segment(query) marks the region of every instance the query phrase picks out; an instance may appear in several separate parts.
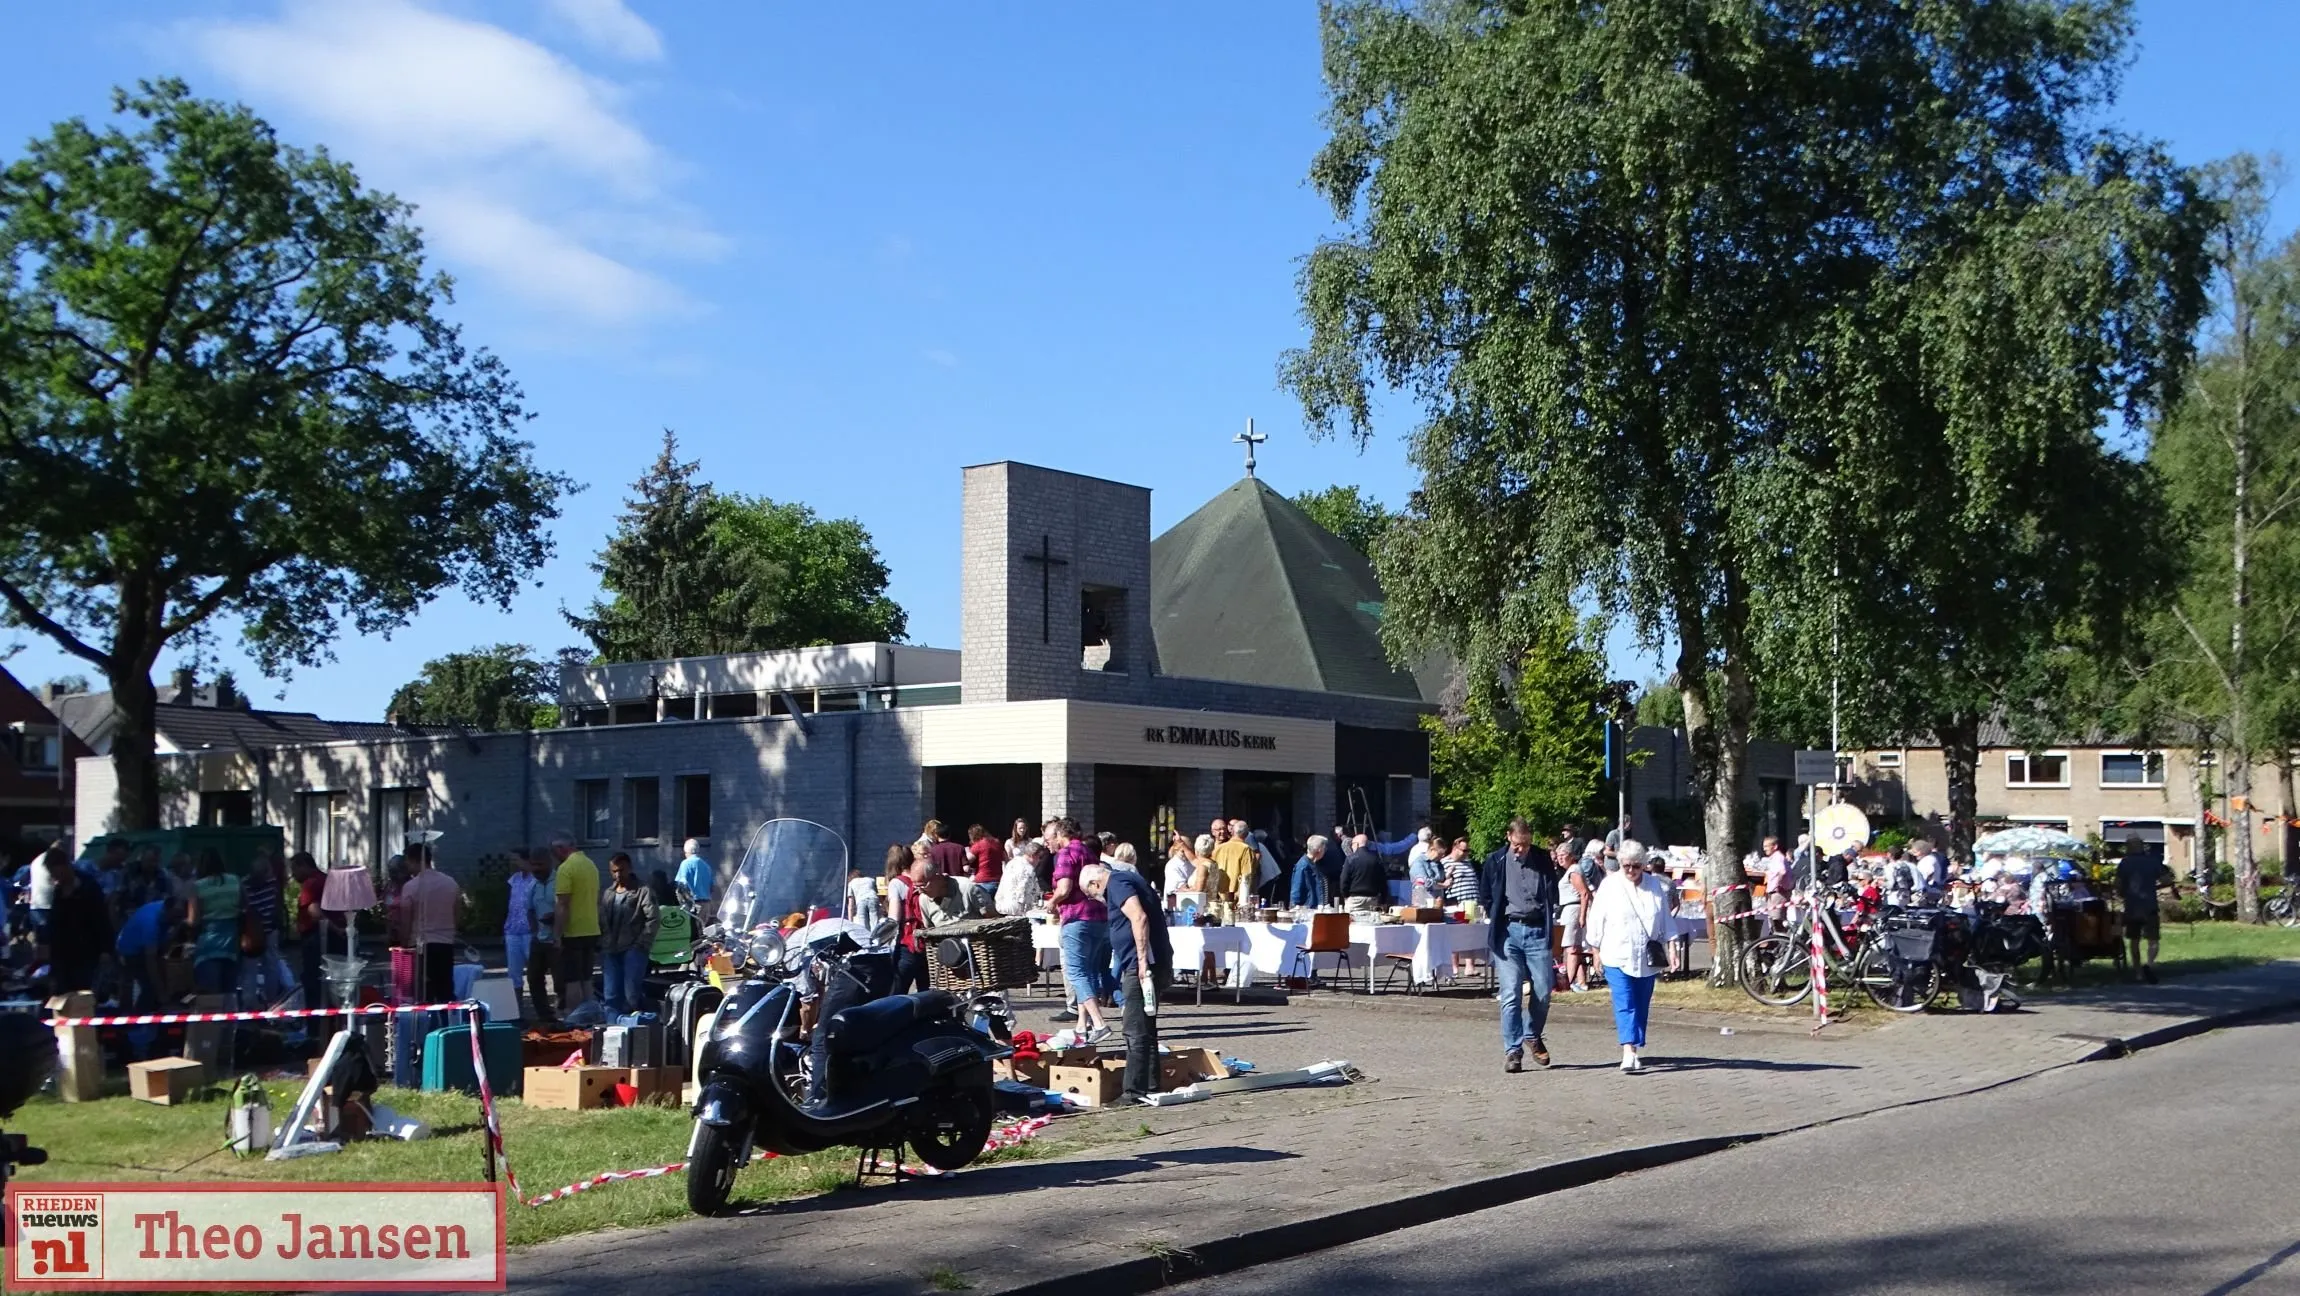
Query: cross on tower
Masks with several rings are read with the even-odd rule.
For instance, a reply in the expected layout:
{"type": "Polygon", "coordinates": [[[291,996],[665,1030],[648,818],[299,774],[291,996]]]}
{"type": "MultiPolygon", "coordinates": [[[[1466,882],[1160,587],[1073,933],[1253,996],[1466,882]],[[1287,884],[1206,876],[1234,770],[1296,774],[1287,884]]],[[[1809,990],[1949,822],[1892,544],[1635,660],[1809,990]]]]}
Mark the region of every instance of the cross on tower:
{"type": "Polygon", "coordinates": [[[1050,537],[1042,534],[1040,553],[1034,554],[1024,553],[1023,561],[1039,565],[1042,579],[1042,642],[1050,644],[1050,584],[1051,572],[1054,567],[1068,565],[1068,560],[1055,557],[1051,554],[1050,537]]]}
{"type": "Polygon", "coordinates": [[[1258,434],[1254,431],[1253,420],[1249,417],[1245,432],[1233,438],[1233,443],[1244,443],[1246,447],[1245,467],[1246,477],[1254,478],[1256,465],[1255,447],[1269,439],[1267,434],[1258,434]]]}

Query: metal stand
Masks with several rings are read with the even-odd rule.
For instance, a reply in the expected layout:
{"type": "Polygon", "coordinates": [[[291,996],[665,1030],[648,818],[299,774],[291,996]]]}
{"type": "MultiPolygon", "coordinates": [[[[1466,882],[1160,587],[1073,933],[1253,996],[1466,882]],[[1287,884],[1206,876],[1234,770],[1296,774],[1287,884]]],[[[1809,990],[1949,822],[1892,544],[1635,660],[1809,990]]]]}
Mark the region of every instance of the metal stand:
{"type": "Polygon", "coordinates": [[[905,1141],[898,1133],[884,1146],[866,1145],[859,1148],[855,1182],[860,1186],[873,1177],[883,1178],[898,1186],[923,1177],[907,1171],[903,1166],[902,1157],[905,1141]],[[879,1157],[882,1152],[886,1153],[893,1167],[891,1171],[883,1168],[879,1157]]]}

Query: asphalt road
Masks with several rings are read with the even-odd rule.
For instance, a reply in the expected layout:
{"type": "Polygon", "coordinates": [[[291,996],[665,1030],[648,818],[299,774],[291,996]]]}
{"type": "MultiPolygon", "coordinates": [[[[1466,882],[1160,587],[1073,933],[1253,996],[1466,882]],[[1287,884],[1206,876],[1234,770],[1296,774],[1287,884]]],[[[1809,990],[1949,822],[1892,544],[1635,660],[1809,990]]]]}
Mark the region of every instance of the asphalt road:
{"type": "MultiPolygon", "coordinates": [[[[2223,1031],[2118,1060],[2063,1069],[1980,1094],[1844,1121],[1684,1163],[1173,1289],[1197,1296],[1250,1296],[1357,1289],[1401,1296],[1513,1291],[1690,1296],[1694,1293],[2033,1296],[2300,1293],[2300,1027],[2289,1017],[2223,1031]]],[[[1623,1101],[1667,1101],[1664,1074],[1622,1078],[1623,1101]]]]}

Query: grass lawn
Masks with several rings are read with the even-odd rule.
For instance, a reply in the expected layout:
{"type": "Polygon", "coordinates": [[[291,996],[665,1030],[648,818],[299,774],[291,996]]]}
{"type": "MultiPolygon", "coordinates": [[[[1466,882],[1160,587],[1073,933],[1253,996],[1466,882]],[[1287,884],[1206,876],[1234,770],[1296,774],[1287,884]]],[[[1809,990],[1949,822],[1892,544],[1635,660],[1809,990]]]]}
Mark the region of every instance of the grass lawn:
{"type": "MultiPolygon", "coordinates": [[[[379,1103],[429,1123],[434,1137],[420,1141],[369,1140],[336,1154],[285,1161],[239,1160],[223,1150],[227,1104],[222,1098],[167,1108],[120,1096],[82,1105],[37,1098],[8,1121],[8,1129],[47,1149],[50,1161],[19,1176],[24,1182],[180,1179],[187,1182],[241,1179],[268,1181],[480,1181],[485,1171],[476,1097],[384,1088],[379,1103]]],[[[603,1171],[658,1166],[683,1160],[692,1124],[685,1108],[666,1105],[578,1112],[532,1109],[513,1099],[499,1102],[507,1154],[525,1195],[536,1196],[603,1171]]],[[[509,1242],[515,1246],[607,1227],[655,1224],[687,1216],[682,1174],[619,1182],[532,1209],[515,1202],[508,1210],[509,1242]]],[[[733,1192],[738,1205],[826,1192],[852,1184],[854,1151],[835,1149],[814,1155],[755,1163],[740,1173],[733,1192]]],[[[1139,1124],[1091,1114],[1063,1120],[1021,1146],[989,1154],[978,1164],[1049,1156],[1094,1142],[1136,1136],[1139,1124]]],[[[287,1117],[301,1086],[284,1082],[267,1085],[275,1120],[287,1117]]]]}

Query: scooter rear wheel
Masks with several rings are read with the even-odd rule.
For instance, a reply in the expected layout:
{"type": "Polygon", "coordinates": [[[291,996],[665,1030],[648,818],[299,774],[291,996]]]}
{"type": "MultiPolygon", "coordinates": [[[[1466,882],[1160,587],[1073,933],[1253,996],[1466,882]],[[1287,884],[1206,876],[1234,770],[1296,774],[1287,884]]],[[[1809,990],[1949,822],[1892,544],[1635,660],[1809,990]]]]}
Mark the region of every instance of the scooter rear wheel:
{"type": "Polygon", "coordinates": [[[713,1216],[723,1211],[729,1200],[736,1169],[734,1142],[728,1129],[697,1123],[686,1171],[688,1201],[691,1210],[698,1215],[713,1216]]]}
{"type": "Polygon", "coordinates": [[[986,1147],[994,1115],[993,1097],[989,1088],[948,1088],[922,1099],[907,1136],[909,1144],[923,1162],[942,1172],[957,1171],[974,1161],[986,1147]]]}

